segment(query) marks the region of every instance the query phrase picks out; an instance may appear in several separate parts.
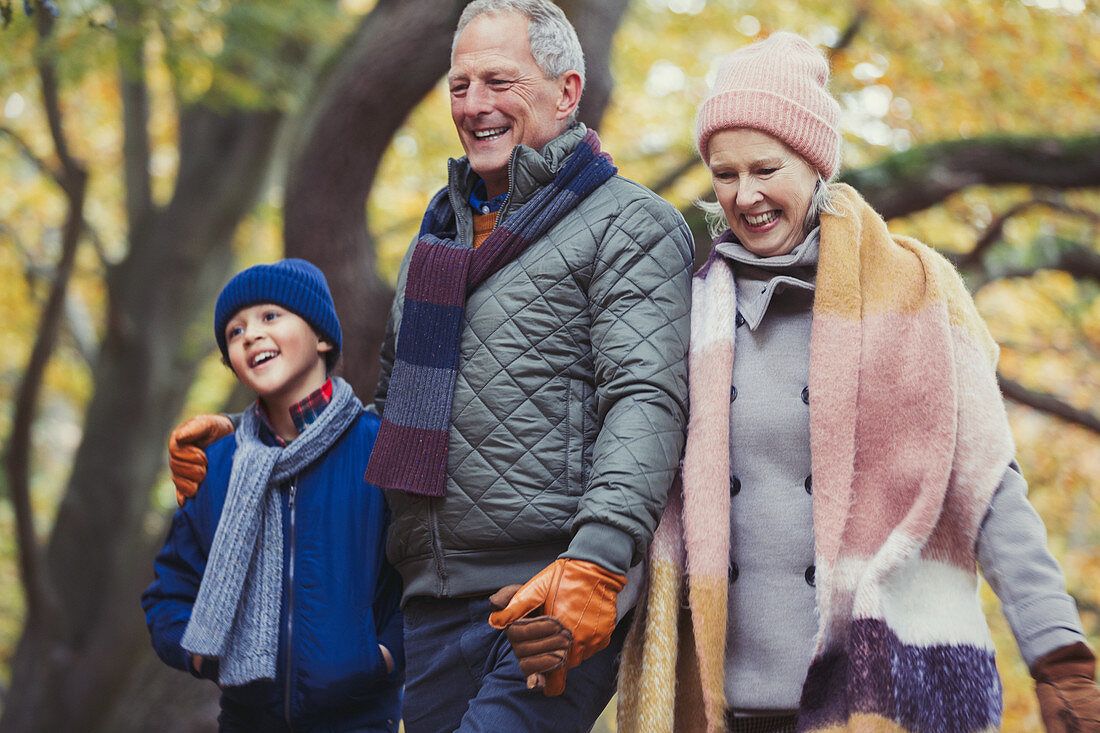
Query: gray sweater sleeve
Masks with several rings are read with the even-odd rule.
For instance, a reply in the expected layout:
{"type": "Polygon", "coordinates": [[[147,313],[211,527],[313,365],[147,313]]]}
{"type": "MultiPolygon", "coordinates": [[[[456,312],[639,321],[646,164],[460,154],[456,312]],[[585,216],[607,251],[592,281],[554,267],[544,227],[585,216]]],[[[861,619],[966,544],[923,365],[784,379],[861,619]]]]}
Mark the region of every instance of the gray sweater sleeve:
{"type": "Polygon", "coordinates": [[[1006,471],[986,513],[979,531],[976,549],[983,575],[1000,600],[1004,613],[1025,661],[1029,667],[1041,656],[1055,649],[1085,639],[1074,600],[1066,593],[1063,573],[1047,546],[1045,525],[1027,498],[1027,484],[1014,461],[1006,471]]]}

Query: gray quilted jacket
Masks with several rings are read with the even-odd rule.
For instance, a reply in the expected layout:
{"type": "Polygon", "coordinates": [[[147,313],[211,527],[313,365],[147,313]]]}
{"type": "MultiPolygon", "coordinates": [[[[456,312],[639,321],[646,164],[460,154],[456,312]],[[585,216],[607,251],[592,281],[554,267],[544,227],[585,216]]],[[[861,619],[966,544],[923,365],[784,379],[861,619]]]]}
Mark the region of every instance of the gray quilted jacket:
{"type": "MultiPolygon", "coordinates": [[[[507,584],[523,583],[559,556],[588,560],[622,573],[645,554],[683,448],[687,409],[686,353],[689,334],[691,239],[683,219],[673,207],[642,186],[615,175],[515,259],[486,280],[467,300],[451,419],[445,498],[430,498],[387,491],[392,514],[387,553],[405,581],[405,596],[449,597],[494,591],[507,584]]],[[[511,154],[509,194],[497,217],[502,222],[552,178],[586,131],[577,124],[537,152],[521,145],[511,154]]],[[[466,200],[477,178],[463,159],[449,163],[449,186],[461,243],[472,246],[472,213],[466,200]]],[[[383,413],[402,312],[407,255],[400,272],[382,353],[382,368],[375,406],[383,413]]]]}

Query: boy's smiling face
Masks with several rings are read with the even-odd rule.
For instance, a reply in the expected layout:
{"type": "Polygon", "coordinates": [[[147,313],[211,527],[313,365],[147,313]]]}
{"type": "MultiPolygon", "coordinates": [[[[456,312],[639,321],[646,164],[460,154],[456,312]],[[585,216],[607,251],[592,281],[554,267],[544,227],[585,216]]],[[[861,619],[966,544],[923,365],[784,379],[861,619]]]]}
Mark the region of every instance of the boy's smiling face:
{"type": "Polygon", "coordinates": [[[322,386],[326,378],[324,355],[333,348],[332,344],[322,339],[306,321],[296,314],[276,304],[258,304],[242,308],[229,319],[225,332],[230,365],[240,381],[259,396],[269,411],[287,409],[322,386]]]}

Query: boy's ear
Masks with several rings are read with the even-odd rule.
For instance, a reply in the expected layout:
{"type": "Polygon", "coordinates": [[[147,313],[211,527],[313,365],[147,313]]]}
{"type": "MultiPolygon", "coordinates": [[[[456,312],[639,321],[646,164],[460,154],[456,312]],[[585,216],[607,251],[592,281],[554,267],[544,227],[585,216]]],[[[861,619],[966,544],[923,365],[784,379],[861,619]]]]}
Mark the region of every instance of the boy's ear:
{"type": "Polygon", "coordinates": [[[317,353],[321,354],[332,351],[334,348],[334,344],[326,338],[319,338],[317,349],[317,353]]]}

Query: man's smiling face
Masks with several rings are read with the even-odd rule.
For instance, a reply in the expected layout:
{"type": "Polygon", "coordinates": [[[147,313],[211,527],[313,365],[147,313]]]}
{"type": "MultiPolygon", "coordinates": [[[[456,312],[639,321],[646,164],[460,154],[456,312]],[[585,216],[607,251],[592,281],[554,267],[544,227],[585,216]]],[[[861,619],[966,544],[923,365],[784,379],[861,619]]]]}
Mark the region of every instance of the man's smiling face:
{"type": "Polygon", "coordinates": [[[527,35],[529,21],[519,13],[505,13],[478,16],[467,25],[455,44],[448,79],[452,117],[472,169],[485,180],[489,196],[494,197],[507,191],[510,154],[516,145],[522,144],[538,150],[563,131],[580,95],[580,80],[577,72],[567,72],[557,79],[547,79],[532,56],[527,35]]]}

